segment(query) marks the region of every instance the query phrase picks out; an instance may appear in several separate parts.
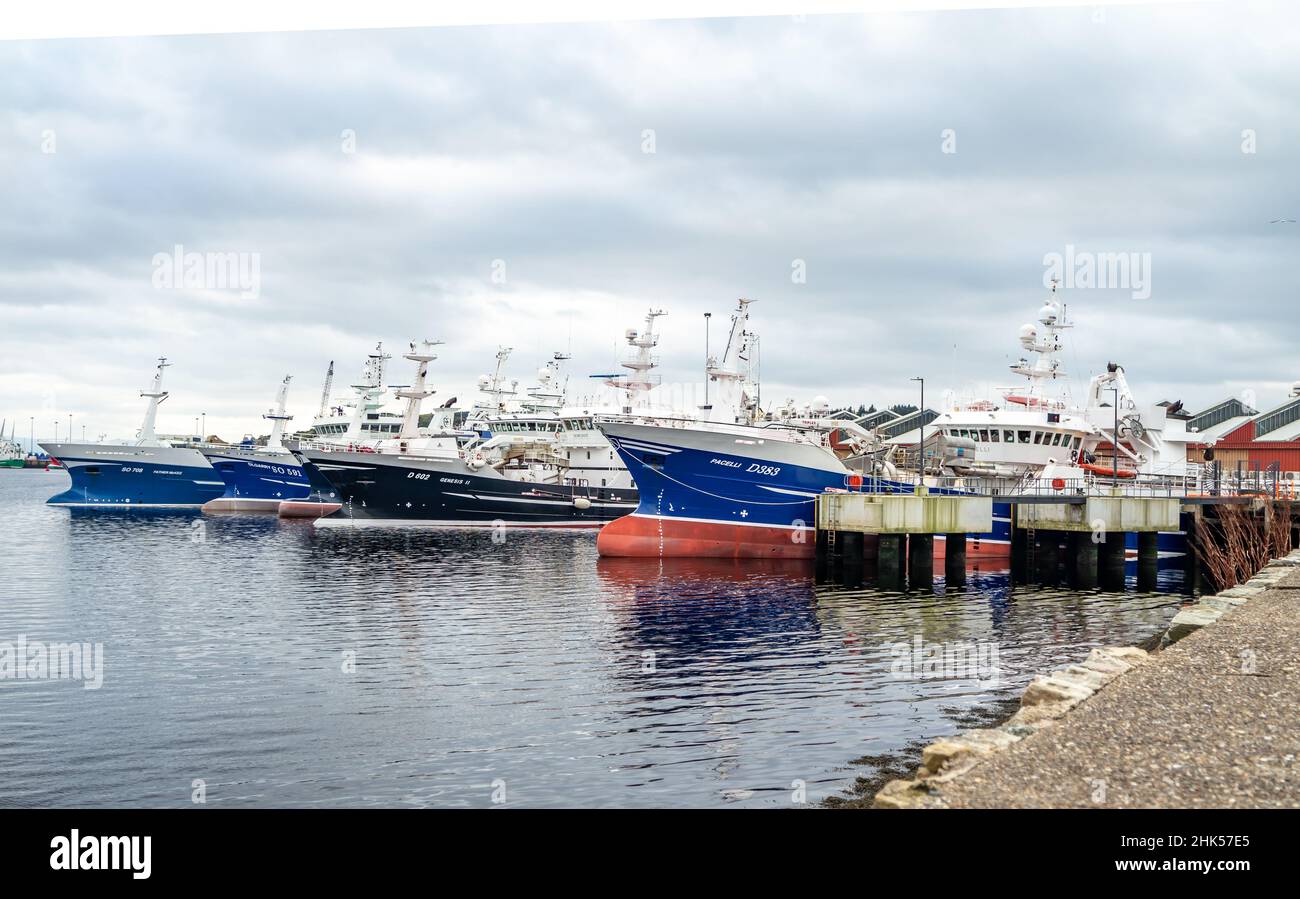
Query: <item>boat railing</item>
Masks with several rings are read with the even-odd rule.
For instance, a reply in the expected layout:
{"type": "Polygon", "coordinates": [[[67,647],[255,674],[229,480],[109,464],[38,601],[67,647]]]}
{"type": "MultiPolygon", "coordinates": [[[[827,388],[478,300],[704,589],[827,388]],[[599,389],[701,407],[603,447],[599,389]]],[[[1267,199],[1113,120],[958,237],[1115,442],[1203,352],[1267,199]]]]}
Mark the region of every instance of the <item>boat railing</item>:
{"type": "Polygon", "coordinates": [[[310,450],[324,452],[380,452],[383,441],[374,440],[368,441],[359,441],[342,443],[335,441],[313,440],[301,440],[296,443],[295,448],[299,450],[310,450]]]}

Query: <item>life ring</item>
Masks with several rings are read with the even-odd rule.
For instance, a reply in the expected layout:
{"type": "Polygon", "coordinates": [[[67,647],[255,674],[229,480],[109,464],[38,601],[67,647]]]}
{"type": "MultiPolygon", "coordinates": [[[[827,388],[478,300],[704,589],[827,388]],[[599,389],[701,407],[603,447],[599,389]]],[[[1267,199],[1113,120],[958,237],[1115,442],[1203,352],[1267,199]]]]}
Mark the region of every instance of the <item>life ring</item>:
{"type": "Polygon", "coordinates": [[[846,486],[851,489],[861,489],[863,482],[863,478],[861,474],[853,473],[845,475],[844,481],[846,486]]]}
{"type": "Polygon", "coordinates": [[[1051,483],[1054,490],[1060,491],[1065,488],[1066,484],[1065,479],[1057,477],[1053,479],[1051,483]]]}

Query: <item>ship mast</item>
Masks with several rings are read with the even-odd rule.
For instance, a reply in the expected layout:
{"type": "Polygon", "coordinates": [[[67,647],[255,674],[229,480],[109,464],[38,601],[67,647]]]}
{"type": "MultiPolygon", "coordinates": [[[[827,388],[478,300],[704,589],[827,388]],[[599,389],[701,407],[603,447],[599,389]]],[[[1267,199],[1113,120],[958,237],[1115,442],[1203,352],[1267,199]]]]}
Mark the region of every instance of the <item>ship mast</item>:
{"type": "Polygon", "coordinates": [[[710,420],[734,422],[753,419],[758,408],[756,369],[757,363],[758,335],[748,330],[748,307],[754,300],[740,298],[733,316],[727,344],[721,363],[710,356],[706,369],[706,376],[717,385],[717,393],[720,400],[710,411],[710,420]],[[749,396],[752,388],[755,395],[749,396]]]}
{"type": "Polygon", "coordinates": [[[563,407],[567,391],[568,381],[567,376],[561,377],[563,363],[572,359],[570,354],[556,351],[552,357],[538,373],[539,383],[528,391],[529,402],[524,407],[533,412],[559,409],[563,407]]]}
{"type": "Polygon", "coordinates": [[[1019,331],[1019,340],[1023,349],[1038,356],[1032,363],[1023,357],[1008,367],[1013,372],[1029,379],[1026,399],[1044,400],[1042,382],[1058,380],[1067,376],[1057,355],[1062,351],[1061,331],[1074,327],[1067,319],[1066,308],[1056,297],[1057,281],[1053,278],[1051,296],[1039,311],[1038,322],[1042,327],[1032,323],[1023,324],[1019,331]]]}
{"type": "Polygon", "coordinates": [[[137,433],[137,445],[144,446],[160,445],[155,433],[155,425],[158,406],[167,398],[168,393],[162,390],[163,370],[170,365],[164,357],[160,357],[156,369],[151,391],[141,391],[140,396],[150,398],[141,427],[137,433]]]}
{"type": "Polygon", "coordinates": [[[383,392],[383,380],[384,362],[392,356],[383,353],[382,342],[378,342],[375,351],[369,355],[363,371],[362,383],[351,386],[357,395],[354,411],[346,432],[348,437],[356,439],[362,435],[362,423],[367,412],[378,405],[375,401],[383,392]]]}
{"type": "Polygon", "coordinates": [[[624,391],[626,395],[622,408],[623,414],[630,414],[640,399],[657,385],[657,377],[649,373],[659,364],[651,351],[658,345],[659,336],[655,331],[655,320],[667,313],[661,309],[650,308],[646,314],[644,331],[629,329],[624,333],[628,346],[636,349],[633,357],[620,363],[622,367],[630,370],[632,374],[607,378],[607,383],[614,388],[624,391]]]}
{"type": "Polygon", "coordinates": [[[268,438],[267,447],[271,449],[279,449],[283,447],[282,438],[286,422],[292,420],[293,416],[286,414],[287,391],[292,375],[286,375],[278,388],[275,404],[271,410],[264,414],[262,418],[273,421],[271,432],[268,438]]]}
{"type": "Polygon", "coordinates": [[[444,342],[425,340],[420,345],[424,348],[424,352],[418,351],[416,342],[410,341],[408,352],[402,357],[416,363],[416,376],[411,385],[395,391],[395,395],[407,401],[399,439],[406,440],[416,439],[419,435],[419,426],[420,408],[422,401],[437,391],[425,388],[429,362],[437,358],[436,354],[430,353],[429,349],[444,342]]]}
{"type": "Polygon", "coordinates": [[[480,379],[480,388],[482,392],[493,398],[493,411],[497,413],[505,411],[505,402],[501,397],[506,396],[513,396],[516,392],[515,388],[517,381],[512,383],[510,389],[506,389],[502,384],[502,367],[512,351],[511,347],[500,346],[496,354],[496,365],[493,374],[490,379],[480,379]]]}

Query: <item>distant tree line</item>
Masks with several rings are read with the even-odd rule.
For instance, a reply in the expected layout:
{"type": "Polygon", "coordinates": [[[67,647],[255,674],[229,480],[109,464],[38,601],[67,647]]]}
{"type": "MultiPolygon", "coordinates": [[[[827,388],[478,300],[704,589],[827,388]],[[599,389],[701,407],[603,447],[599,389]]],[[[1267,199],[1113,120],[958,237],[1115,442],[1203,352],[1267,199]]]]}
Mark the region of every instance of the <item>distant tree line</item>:
{"type": "MultiPolygon", "coordinates": [[[[878,411],[874,404],[869,406],[860,404],[856,408],[850,405],[833,410],[847,412],[856,416],[861,417],[878,411]]],[[[911,404],[898,404],[887,407],[889,411],[901,416],[904,416],[918,411],[918,407],[911,404]]]]}

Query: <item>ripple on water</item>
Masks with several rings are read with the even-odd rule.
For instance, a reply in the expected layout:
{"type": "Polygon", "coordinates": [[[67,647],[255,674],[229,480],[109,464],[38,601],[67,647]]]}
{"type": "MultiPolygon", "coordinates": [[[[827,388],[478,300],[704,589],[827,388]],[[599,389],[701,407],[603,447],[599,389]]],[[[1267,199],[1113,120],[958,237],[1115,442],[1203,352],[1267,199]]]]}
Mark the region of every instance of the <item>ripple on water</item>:
{"type": "Polygon", "coordinates": [[[496,545],[488,533],[365,529],[327,530],[271,517],[75,512],[43,506],[67,475],[0,471],[1,639],[103,642],[106,680],[99,691],[68,683],[0,682],[0,805],[185,805],[198,778],[211,805],[349,805],[487,806],[502,783],[509,803],[531,805],[785,806],[799,780],[812,801],[844,791],[863,770],[848,760],[887,753],[960,729],[963,714],[1019,692],[1034,673],[1081,658],[1095,645],[1139,642],[1163,627],[1179,604],[1177,595],[1084,593],[1014,587],[1002,572],[976,573],[961,590],[896,593],[815,584],[806,566],[714,560],[598,560],[592,533],[518,531],[496,545]],[[997,646],[999,681],[899,679],[891,675],[895,643],[975,641],[997,646]]]}

